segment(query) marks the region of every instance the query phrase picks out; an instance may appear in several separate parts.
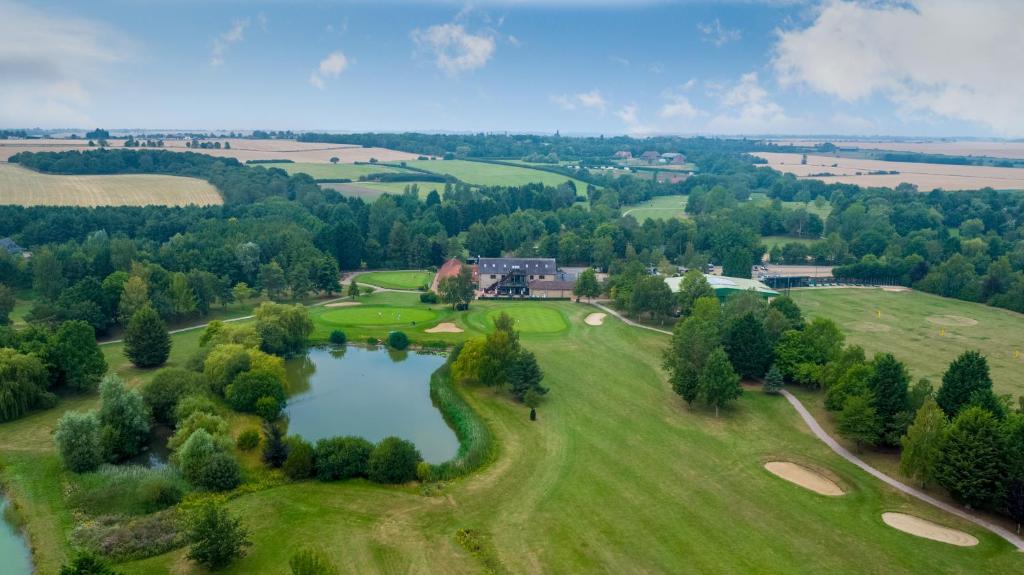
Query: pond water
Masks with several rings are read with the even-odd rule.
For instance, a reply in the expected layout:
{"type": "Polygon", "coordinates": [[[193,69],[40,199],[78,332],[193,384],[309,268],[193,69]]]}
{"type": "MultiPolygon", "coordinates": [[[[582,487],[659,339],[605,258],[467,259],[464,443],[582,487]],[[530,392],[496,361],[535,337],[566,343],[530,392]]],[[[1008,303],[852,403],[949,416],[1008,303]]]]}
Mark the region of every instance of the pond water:
{"type": "Polygon", "coordinates": [[[150,468],[159,469],[166,467],[170,456],[171,451],[167,445],[168,441],[173,434],[173,428],[165,425],[155,425],[151,431],[150,438],[145,449],[137,455],[129,459],[126,463],[140,465],[150,468]]]}
{"type": "Polygon", "coordinates": [[[429,376],[445,362],[443,356],[356,347],[311,348],[305,356],[286,361],[290,397],[285,412],[288,417],[289,434],[299,435],[311,442],[324,438],[347,435],[362,436],[373,443],[392,435],[413,441],[426,461],[437,464],[454,457],[459,449],[458,439],[432,402],[429,392],[429,376]]]}
{"type": "Polygon", "coordinates": [[[0,493],[0,560],[2,564],[1,570],[4,574],[17,575],[30,575],[33,571],[31,560],[31,552],[21,530],[8,521],[8,502],[2,493],[0,493]]]}

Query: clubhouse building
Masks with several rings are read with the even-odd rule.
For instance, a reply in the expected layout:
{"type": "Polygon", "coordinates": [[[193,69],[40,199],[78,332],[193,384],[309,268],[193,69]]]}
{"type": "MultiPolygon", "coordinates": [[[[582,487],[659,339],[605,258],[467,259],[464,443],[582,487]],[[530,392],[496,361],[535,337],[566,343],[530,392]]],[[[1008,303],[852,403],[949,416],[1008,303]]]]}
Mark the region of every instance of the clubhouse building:
{"type": "Polygon", "coordinates": [[[476,265],[476,275],[479,289],[483,297],[523,297],[546,298],[570,298],[575,284],[575,278],[559,271],[554,258],[478,258],[476,265]]]}

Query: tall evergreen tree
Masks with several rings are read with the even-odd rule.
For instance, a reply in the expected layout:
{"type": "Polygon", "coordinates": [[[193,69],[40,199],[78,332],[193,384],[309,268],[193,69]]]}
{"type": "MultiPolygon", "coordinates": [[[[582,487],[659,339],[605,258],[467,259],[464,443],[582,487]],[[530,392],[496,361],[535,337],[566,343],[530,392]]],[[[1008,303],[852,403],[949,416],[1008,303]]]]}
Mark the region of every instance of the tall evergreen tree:
{"type": "Polygon", "coordinates": [[[784,385],[784,377],[780,369],[776,365],[772,364],[766,375],[763,385],[763,390],[767,393],[774,394],[779,392],[784,385]]]}
{"type": "Polygon", "coordinates": [[[908,390],[910,378],[905,366],[890,353],[882,353],[875,356],[872,372],[867,382],[872,394],[872,405],[875,409],[882,426],[882,441],[888,445],[898,445],[900,438],[906,430],[909,408],[908,390]]]}
{"type": "Polygon", "coordinates": [[[107,369],[106,361],[96,342],[94,328],[84,321],[71,321],[63,323],[54,335],[48,355],[58,371],[58,383],[76,391],[91,391],[96,389],[100,379],[107,369]]]}
{"type": "Polygon", "coordinates": [[[540,385],[543,375],[533,353],[526,350],[520,350],[513,358],[508,368],[508,378],[512,395],[518,401],[523,402],[528,392],[532,391],[537,394],[544,395],[548,390],[540,385]]]}
{"type": "Polygon", "coordinates": [[[872,406],[870,394],[849,396],[846,400],[843,408],[838,417],[838,431],[844,437],[855,442],[859,450],[864,445],[876,445],[881,434],[881,424],[875,410],[872,406]]]}
{"type": "Polygon", "coordinates": [[[991,391],[992,383],[986,358],[979,351],[971,350],[963,353],[950,364],[942,379],[942,384],[936,395],[936,401],[949,418],[956,417],[964,406],[971,402],[972,395],[979,391],[991,391]]]}
{"type": "Polygon", "coordinates": [[[956,500],[976,508],[994,508],[1002,502],[1003,484],[1006,474],[1006,459],[1005,438],[995,417],[989,412],[979,407],[971,406],[962,410],[949,428],[945,446],[937,471],[937,478],[940,484],[947,489],[956,500]]]}
{"type": "Polygon", "coordinates": [[[772,350],[771,345],[762,323],[753,313],[748,313],[729,323],[726,329],[723,340],[725,349],[734,368],[741,377],[752,378],[758,378],[764,375],[772,359],[772,350]]]}
{"type": "Polygon", "coordinates": [[[163,321],[152,307],[147,305],[135,312],[125,331],[124,340],[124,353],[135,366],[142,368],[157,367],[165,363],[169,355],[171,347],[171,338],[163,321]]]}

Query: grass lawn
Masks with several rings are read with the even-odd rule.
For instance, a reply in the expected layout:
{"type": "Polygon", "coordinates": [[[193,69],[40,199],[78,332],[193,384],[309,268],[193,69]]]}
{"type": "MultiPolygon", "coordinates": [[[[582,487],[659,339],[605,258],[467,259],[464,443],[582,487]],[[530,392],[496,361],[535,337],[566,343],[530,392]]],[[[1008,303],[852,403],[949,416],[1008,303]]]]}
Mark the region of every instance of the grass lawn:
{"type": "Polygon", "coordinates": [[[688,199],[686,195],[674,195],[670,196],[659,196],[647,201],[631,206],[623,206],[622,216],[630,215],[641,223],[648,219],[659,219],[684,218],[688,217],[685,211],[688,199]]]}
{"type": "Polygon", "coordinates": [[[1018,352],[1024,356],[1024,315],[992,307],[914,291],[895,292],[878,289],[828,289],[792,290],[791,295],[808,317],[819,316],[830,318],[837,322],[846,335],[848,343],[860,344],[870,355],[876,352],[891,352],[910,367],[915,378],[928,377],[936,388],[940,385],[942,375],[949,363],[965,350],[979,349],[987,356],[995,388],[998,393],[1024,394],[1024,380],[1021,375],[1024,364],[1024,357],[1015,357],[1018,352]]]}
{"type": "Polygon", "coordinates": [[[557,310],[547,307],[543,307],[526,303],[518,305],[510,305],[503,308],[490,310],[487,315],[487,319],[492,323],[502,312],[507,313],[514,321],[517,329],[524,333],[555,333],[565,331],[568,326],[562,314],[557,310]]]}
{"type": "Polygon", "coordinates": [[[433,273],[428,271],[382,271],[378,272],[371,272],[358,275],[354,280],[360,284],[368,284],[384,288],[413,290],[418,289],[425,285],[429,286],[433,278],[433,273]]]}
{"type": "Polygon", "coordinates": [[[340,163],[336,164],[324,163],[285,163],[278,163],[255,164],[255,165],[269,168],[273,167],[282,169],[290,174],[305,173],[316,179],[337,179],[346,178],[356,181],[359,177],[377,173],[384,173],[405,172],[399,168],[373,164],[346,164],[340,163]]]}
{"type": "MultiPolygon", "coordinates": [[[[817,207],[814,202],[807,202],[783,201],[782,206],[789,209],[795,209],[801,207],[805,208],[810,213],[816,214],[824,221],[831,212],[831,204],[826,202],[821,208],[817,207]]],[[[750,195],[750,201],[765,204],[770,203],[772,200],[763,193],[755,193],[750,195]]]]}
{"type": "Polygon", "coordinates": [[[542,183],[549,186],[559,186],[569,179],[575,183],[578,194],[585,195],[587,187],[585,182],[556,173],[528,168],[461,160],[419,160],[407,162],[408,166],[427,170],[435,173],[451,175],[467,183],[485,186],[519,186],[531,183],[542,183]]]}
{"type": "Polygon", "coordinates": [[[770,250],[777,246],[781,247],[789,243],[797,243],[810,245],[818,240],[814,238],[804,238],[789,236],[761,236],[761,243],[763,244],[770,250]]]}
{"type": "MultiPolygon", "coordinates": [[[[551,392],[532,423],[525,408],[488,389],[467,388],[464,395],[492,429],[499,449],[496,461],[471,476],[442,485],[430,496],[411,486],[387,487],[360,481],[333,483],[301,482],[261,490],[231,499],[230,507],[243,518],[255,542],[248,555],[224,573],[285,573],[292,552],[309,545],[323,550],[344,573],[680,573],[1013,573],[1024,569],[1024,556],[997,537],[899,494],[835,455],[808,431],[784,398],[750,390],[718,419],[705,409],[688,409],[671,390],[659,365],[668,336],[632,328],[610,317],[603,326],[586,326],[583,319],[593,307],[567,302],[475,302],[467,312],[438,311],[438,320],[454,320],[471,334],[483,332],[492,314],[504,308],[525,323],[536,307],[559,315],[565,327],[558,333],[522,332],[522,344],[536,354],[551,392]],[[905,511],[969,532],[981,541],[976,548],[961,548],[917,538],[884,526],[879,516],[884,511],[905,511]],[[790,459],[825,471],[848,492],[843,497],[829,498],[806,491],[763,470],[765,461],[790,459]],[[459,530],[469,530],[480,547],[473,554],[459,543],[459,530]]],[[[48,545],[37,542],[42,573],[52,573],[67,549],[66,534],[73,520],[62,505],[62,478],[50,447],[36,444],[17,452],[10,441],[16,423],[0,425],[0,450],[9,466],[2,472],[14,487],[14,499],[30,501],[29,530],[48,538],[48,545]]],[[[186,558],[184,549],[116,566],[126,574],[201,573],[186,558]]],[[[415,294],[385,293],[366,297],[366,303],[416,308],[415,294]]],[[[316,323],[320,314],[345,308],[314,308],[316,323]]],[[[175,335],[176,348],[195,345],[175,335]]],[[[67,404],[41,414],[51,418],[67,404]]]]}

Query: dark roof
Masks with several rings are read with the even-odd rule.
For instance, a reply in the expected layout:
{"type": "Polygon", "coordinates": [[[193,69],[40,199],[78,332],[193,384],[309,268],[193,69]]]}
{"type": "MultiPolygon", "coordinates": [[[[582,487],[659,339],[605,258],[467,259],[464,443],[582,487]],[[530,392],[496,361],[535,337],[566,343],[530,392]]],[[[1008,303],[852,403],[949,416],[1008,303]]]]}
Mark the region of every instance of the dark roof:
{"type": "Polygon", "coordinates": [[[514,269],[519,269],[531,274],[555,274],[557,269],[556,262],[554,258],[480,258],[478,262],[478,273],[483,274],[504,274],[508,273],[514,269]]]}
{"type": "Polygon", "coordinates": [[[23,253],[25,249],[15,243],[10,237],[0,239],[0,247],[9,253],[15,255],[23,253]]]}
{"type": "Polygon", "coordinates": [[[555,280],[533,280],[528,282],[528,285],[531,290],[572,290],[575,286],[575,282],[571,281],[555,280]]]}

